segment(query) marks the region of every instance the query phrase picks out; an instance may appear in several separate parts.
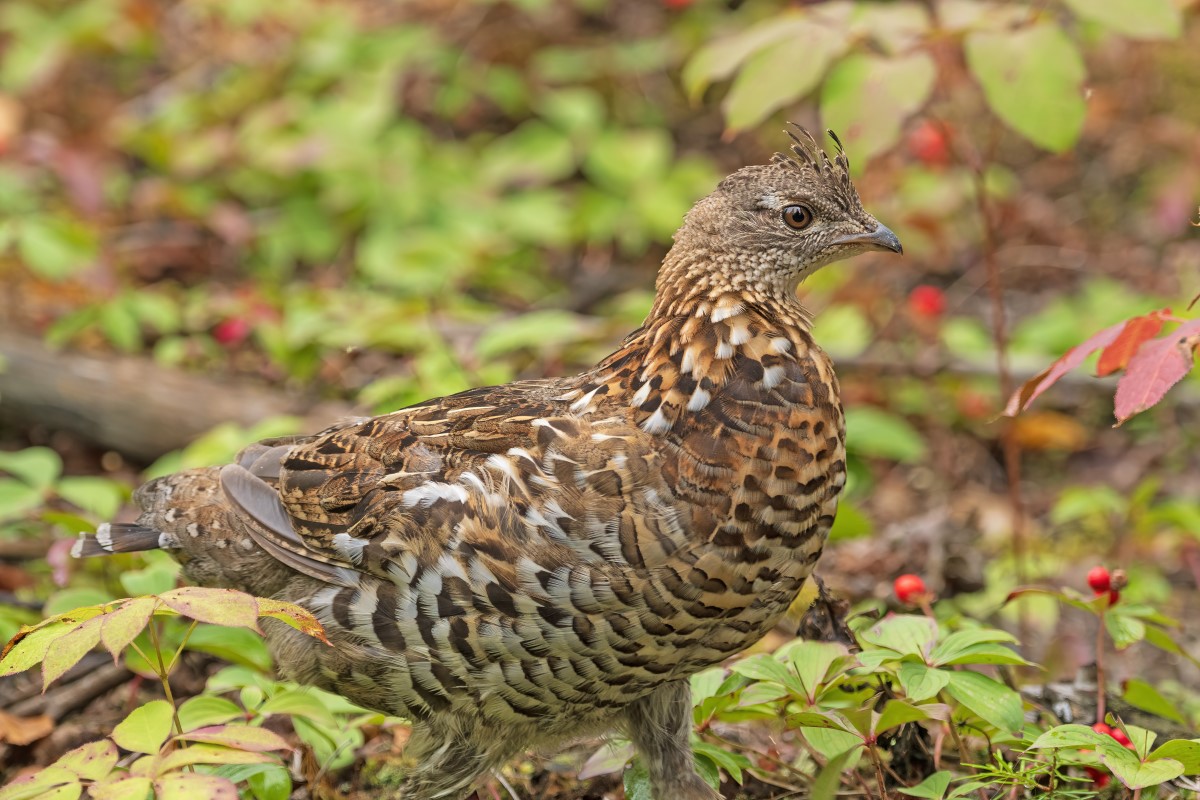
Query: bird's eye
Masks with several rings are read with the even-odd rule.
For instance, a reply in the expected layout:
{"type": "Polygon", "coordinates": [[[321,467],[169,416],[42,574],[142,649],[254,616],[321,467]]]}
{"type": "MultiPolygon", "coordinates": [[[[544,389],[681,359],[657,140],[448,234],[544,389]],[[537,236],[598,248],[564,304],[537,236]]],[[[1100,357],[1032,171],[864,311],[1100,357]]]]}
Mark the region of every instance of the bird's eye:
{"type": "Polygon", "coordinates": [[[809,207],[802,205],[792,205],[784,208],[782,212],[782,220],[791,228],[797,230],[801,230],[810,226],[814,220],[814,215],[809,207]]]}

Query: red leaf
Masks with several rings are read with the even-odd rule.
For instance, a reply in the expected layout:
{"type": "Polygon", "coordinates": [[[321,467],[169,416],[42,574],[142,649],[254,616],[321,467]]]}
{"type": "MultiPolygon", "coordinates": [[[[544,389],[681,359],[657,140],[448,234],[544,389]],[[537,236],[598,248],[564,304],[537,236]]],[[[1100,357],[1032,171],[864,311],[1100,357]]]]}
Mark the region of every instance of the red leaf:
{"type": "Polygon", "coordinates": [[[1134,415],[1158,403],[1169,389],[1186,375],[1193,365],[1193,351],[1200,342],[1200,319],[1194,319],[1182,325],[1163,338],[1144,344],[1130,361],[1123,376],[1118,383],[1114,406],[1118,426],[1134,415]]]}
{"type": "Polygon", "coordinates": [[[1103,351],[1099,359],[1096,373],[1098,377],[1103,377],[1125,367],[1144,342],[1157,336],[1164,323],[1164,317],[1170,314],[1170,308],[1157,310],[1146,315],[1132,318],[1128,320],[1117,339],[1103,351]]]}
{"type": "Polygon", "coordinates": [[[1029,380],[1018,389],[1009,400],[1004,413],[1008,416],[1014,416],[1025,409],[1041,394],[1065,374],[1078,366],[1092,353],[1111,344],[1119,335],[1127,323],[1123,322],[1098,332],[1083,343],[1072,348],[1045,370],[1029,380]]]}

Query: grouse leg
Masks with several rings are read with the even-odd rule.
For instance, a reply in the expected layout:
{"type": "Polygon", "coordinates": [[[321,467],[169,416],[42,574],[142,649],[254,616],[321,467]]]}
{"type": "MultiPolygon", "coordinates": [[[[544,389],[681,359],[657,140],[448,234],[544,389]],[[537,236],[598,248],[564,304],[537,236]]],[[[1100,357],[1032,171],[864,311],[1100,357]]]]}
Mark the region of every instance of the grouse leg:
{"type": "Polygon", "coordinates": [[[397,800],[464,800],[471,796],[477,780],[486,773],[500,766],[521,749],[516,738],[502,732],[478,727],[470,731],[444,726],[416,725],[405,748],[404,759],[413,766],[400,788],[397,800]]]}
{"type": "Polygon", "coordinates": [[[720,796],[697,773],[690,743],[690,734],[692,726],[692,708],[690,686],[686,679],[662,685],[653,692],[629,705],[625,711],[626,729],[635,746],[648,768],[652,795],[655,800],[721,800],[720,796]]]}

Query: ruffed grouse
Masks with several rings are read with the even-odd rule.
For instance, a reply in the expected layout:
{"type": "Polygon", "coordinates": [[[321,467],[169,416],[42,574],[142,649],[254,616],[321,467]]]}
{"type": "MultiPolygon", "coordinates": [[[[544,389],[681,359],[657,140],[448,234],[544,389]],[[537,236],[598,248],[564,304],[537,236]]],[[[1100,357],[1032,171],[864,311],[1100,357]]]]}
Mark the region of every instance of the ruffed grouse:
{"type": "Polygon", "coordinates": [[[524,749],[617,728],[628,734],[647,765],[656,800],[707,800],[719,796],[696,775],[691,752],[689,676],[744,649],[769,631],[792,602],[822,551],[845,477],[843,419],[832,363],[811,337],[809,318],[794,294],[803,277],[831,262],[874,249],[902,252],[897,237],[862,208],[840,147],[832,160],[806,133],[767,165],[742,168],[690,210],[658,275],[656,299],[646,321],[614,353],[581,375],[474,389],[374,418],[345,422],[315,435],[263,441],[246,448],[232,465],[183,472],[146,483],[135,496],[143,511],[137,523],[105,525],[76,544],[76,556],[161,548],[173,553],[191,581],[300,603],[318,614],[334,646],[327,646],[281,625],[266,629],[282,673],[415,723],[408,750],[413,762],[400,796],[417,800],[466,797],[478,777],[524,749]]]}

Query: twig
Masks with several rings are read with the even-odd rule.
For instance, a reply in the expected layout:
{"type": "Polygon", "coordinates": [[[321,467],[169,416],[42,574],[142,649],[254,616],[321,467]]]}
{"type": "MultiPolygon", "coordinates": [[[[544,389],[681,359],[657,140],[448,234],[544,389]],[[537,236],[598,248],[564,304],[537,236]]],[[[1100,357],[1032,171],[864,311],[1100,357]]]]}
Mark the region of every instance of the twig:
{"type": "Polygon", "coordinates": [[[1104,722],[1106,710],[1106,695],[1103,663],[1105,626],[1104,621],[1104,611],[1097,618],[1096,645],[1096,655],[1095,659],[1096,671],[1096,691],[1097,701],[1096,722],[1104,722]]]}

